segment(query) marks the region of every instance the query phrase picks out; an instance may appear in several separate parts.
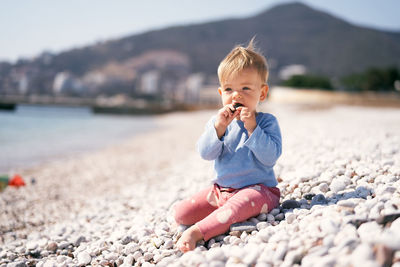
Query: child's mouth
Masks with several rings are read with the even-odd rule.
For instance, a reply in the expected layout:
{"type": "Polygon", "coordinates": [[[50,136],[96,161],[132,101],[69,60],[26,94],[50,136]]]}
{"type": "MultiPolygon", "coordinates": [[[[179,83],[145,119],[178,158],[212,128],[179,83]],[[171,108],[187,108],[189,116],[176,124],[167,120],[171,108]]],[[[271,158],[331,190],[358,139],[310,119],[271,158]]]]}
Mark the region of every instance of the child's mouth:
{"type": "Polygon", "coordinates": [[[232,114],[233,113],[237,110],[238,107],[245,106],[243,104],[239,103],[235,103],[234,105],[233,103],[234,110],[231,110],[232,114]]]}

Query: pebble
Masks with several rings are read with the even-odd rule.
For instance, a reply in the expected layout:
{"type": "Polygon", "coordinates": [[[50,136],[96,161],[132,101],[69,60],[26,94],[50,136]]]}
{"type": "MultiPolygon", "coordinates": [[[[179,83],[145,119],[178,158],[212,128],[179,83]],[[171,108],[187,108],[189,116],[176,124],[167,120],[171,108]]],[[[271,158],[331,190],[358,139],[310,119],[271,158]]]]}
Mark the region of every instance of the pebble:
{"type": "Polygon", "coordinates": [[[294,200],[287,200],[282,203],[282,208],[285,209],[291,209],[300,208],[301,204],[298,201],[294,200]]]}
{"type": "Polygon", "coordinates": [[[326,183],[321,183],[318,187],[318,188],[320,191],[325,193],[329,191],[329,185],[326,183]]]}
{"type": "Polygon", "coordinates": [[[263,213],[261,213],[261,214],[257,216],[257,218],[259,221],[263,221],[267,220],[269,214],[263,213]]]}
{"type": "Polygon", "coordinates": [[[225,255],[222,249],[223,248],[218,247],[217,248],[213,248],[209,250],[206,256],[207,260],[212,261],[221,261],[221,262],[225,261],[225,255]]]}
{"type": "Polygon", "coordinates": [[[268,222],[270,223],[275,221],[275,217],[271,214],[267,214],[267,219],[266,217],[267,221],[268,222]]]}
{"type": "Polygon", "coordinates": [[[62,249],[60,250],[67,248],[70,244],[70,243],[66,241],[62,241],[62,242],[58,244],[58,249],[62,249]]]}
{"type": "Polygon", "coordinates": [[[280,221],[284,219],[285,218],[285,214],[281,213],[280,213],[276,215],[274,219],[280,221]]]}
{"type": "Polygon", "coordinates": [[[252,223],[254,222],[248,222],[249,221],[245,222],[237,223],[231,225],[230,227],[230,231],[242,231],[251,232],[257,229],[256,224],[252,223]]]}
{"type": "Polygon", "coordinates": [[[149,252],[145,252],[143,256],[145,261],[148,261],[152,259],[154,255],[154,254],[149,252]]]}
{"type": "Polygon", "coordinates": [[[351,200],[341,200],[337,202],[337,205],[340,206],[349,208],[353,208],[358,204],[355,201],[351,200]]]}
{"type": "Polygon", "coordinates": [[[91,261],[91,257],[89,253],[85,251],[79,253],[77,258],[78,262],[78,263],[79,266],[83,266],[88,265],[91,261]]]}
{"type": "Polygon", "coordinates": [[[308,193],[303,196],[304,198],[304,199],[308,200],[312,200],[312,198],[316,195],[312,193],[308,193]]]}
{"type": "Polygon", "coordinates": [[[325,196],[321,194],[319,194],[315,195],[312,199],[311,204],[312,206],[317,205],[326,205],[328,202],[325,197],[325,196]]]}
{"type": "Polygon", "coordinates": [[[170,240],[167,240],[164,244],[164,248],[167,249],[171,249],[172,248],[174,244],[172,240],[168,239],[170,240]]]}
{"type": "Polygon", "coordinates": [[[378,218],[377,219],[376,221],[377,223],[386,225],[386,224],[391,222],[398,221],[397,219],[400,218],[400,212],[398,213],[391,214],[385,215],[383,215],[378,218]]]}
{"type": "Polygon", "coordinates": [[[339,179],[334,179],[331,183],[329,187],[332,192],[337,193],[340,191],[344,190],[346,187],[346,183],[343,179],[337,178],[339,179]]]}
{"type": "Polygon", "coordinates": [[[275,216],[279,214],[280,213],[280,209],[276,208],[275,208],[271,210],[269,214],[273,216],[275,216]]]}
{"type": "Polygon", "coordinates": [[[325,233],[332,234],[336,234],[340,229],[339,224],[332,219],[322,219],[320,226],[321,230],[325,233]]]}
{"type": "Polygon", "coordinates": [[[259,231],[266,228],[270,225],[268,222],[259,222],[256,226],[257,230],[259,231]]]}
{"type": "Polygon", "coordinates": [[[31,241],[26,244],[26,248],[29,250],[33,250],[37,248],[38,246],[37,242],[31,241]]]}
{"type": "Polygon", "coordinates": [[[82,242],[86,241],[86,238],[83,236],[77,236],[77,238],[76,236],[74,240],[73,238],[72,244],[76,247],[78,247],[82,242]]]}
{"type": "Polygon", "coordinates": [[[126,245],[133,241],[132,237],[130,236],[126,236],[122,238],[121,243],[121,244],[126,245]]]}
{"type": "Polygon", "coordinates": [[[368,188],[361,186],[357,188],[356,191],[355,191],[358,196],[365,199],[371,194],[370,190],[368,188]]]}
{"type": "Polygon", "coordinates": [[[276,250],[274,254],[273,260],[276,261],[283,260],[284,256],[285,256],[288,249],[287,243],[286,242],[283,242],[279,243],[276,250]]]}
{"type": "Polygon", "coordinates": [[[289,212],[285,214],[285,219],[288,224],[292,224],[296,219],[296,214],[289,212]]]}

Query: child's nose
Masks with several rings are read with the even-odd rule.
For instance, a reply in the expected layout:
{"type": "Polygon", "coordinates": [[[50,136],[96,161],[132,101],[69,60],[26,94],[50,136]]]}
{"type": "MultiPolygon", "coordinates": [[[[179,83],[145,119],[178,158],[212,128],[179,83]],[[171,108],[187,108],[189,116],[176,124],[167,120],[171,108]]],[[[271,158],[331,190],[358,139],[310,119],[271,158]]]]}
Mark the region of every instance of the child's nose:
{"type": "Polygon", "coordinates": [[[242,98],[241,94],[237,91],[234,91],[233,95],[233,99],[238,99],[242,98]]]}

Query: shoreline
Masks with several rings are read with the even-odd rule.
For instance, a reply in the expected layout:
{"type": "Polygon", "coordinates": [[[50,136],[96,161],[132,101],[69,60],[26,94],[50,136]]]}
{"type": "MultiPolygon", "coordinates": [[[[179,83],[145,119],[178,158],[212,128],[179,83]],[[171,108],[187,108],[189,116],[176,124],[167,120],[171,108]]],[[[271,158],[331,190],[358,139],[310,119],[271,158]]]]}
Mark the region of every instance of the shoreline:
{"type": "Polygon", "coordinates": [[[82,154],[86,154],[118,144],[141,132],[146,131],[156,127],[153,121],[155,116],[130,116],[132,117],[109,115],[99,115],[91,113],[89,109],[85,108],[43,107],[38,107],[26,105],[20,107],[14,112],[0,112],[0,121],[4,127],[0,137],[3,142],[2,151],[0,158],[0,167],[1,173],[12,173],[24,169],[38,165],[42,165],[50,162],[54,159],[61,160],[65,160],[77,157],[82,154]]]}

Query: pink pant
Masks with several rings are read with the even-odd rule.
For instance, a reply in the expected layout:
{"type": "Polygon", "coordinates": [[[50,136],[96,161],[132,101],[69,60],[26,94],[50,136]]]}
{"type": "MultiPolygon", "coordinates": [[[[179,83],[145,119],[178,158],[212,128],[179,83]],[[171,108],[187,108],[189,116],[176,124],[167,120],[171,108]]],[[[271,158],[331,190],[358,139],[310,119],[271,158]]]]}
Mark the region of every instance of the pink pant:
{"type": "Polygon", "coordinates": [[[280,192],[277,187],[270,187],[260,184],[250,186],[239,189],[225,188],[219,186],[217,184],[201,191],[190,198],[182,201],[175,206],[175,219],[177,223],[187,225],[197,224],[205,240],[206,241],[213,237],[224,233],[229,229],[231,224],[238,222],[244,221],[261,213],[267,213],[279,205],[280,192]]]}

